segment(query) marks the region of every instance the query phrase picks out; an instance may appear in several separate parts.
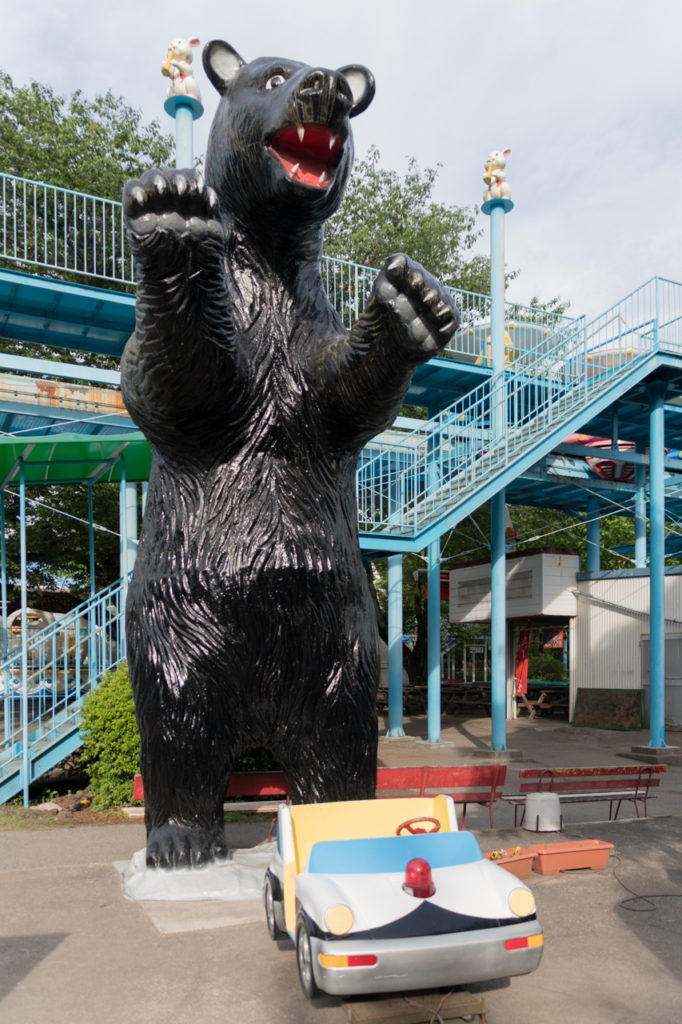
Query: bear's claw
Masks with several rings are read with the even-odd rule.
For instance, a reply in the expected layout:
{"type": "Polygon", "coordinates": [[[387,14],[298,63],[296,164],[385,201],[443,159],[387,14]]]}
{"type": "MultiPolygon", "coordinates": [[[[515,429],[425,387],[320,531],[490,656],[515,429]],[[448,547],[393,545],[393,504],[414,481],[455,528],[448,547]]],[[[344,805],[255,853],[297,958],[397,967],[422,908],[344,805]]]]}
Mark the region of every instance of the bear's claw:
{"type": "Polygon", "coordinates": [[[129,181],[124,188],[123,205],[128,229],[139,238],[145,238],[160,230],[175,236],[186,236],[198,240],[211,237],[221,240],[224,236],[224,230],[219,217],[217,196],[213,190],[206,185],[201,174],[187,170],[168,170],[160,171],[154,169],[144,173],[139,180],[129,181]]]}
{"type": "Polygon", "coordinates": [[[427,271],[419,264],[402,253],[389,257],[377,278],[374,288],[375,298],[393,312],[410,348],[418,350],[427,358],[446,345],[457,329],[460,321],[459,312],[450,293],[427,271]]]}
{"type": "Polygon", "coordinates": [[[223,861],[227,858],[228,850],[224,837],[218,828],[213,834],[202,828],[172,822],[160,827],[152,828],[148,834],[146,861],[147,867],[167,869],[182,868],[201,868],[214,861],[223,861]]]}

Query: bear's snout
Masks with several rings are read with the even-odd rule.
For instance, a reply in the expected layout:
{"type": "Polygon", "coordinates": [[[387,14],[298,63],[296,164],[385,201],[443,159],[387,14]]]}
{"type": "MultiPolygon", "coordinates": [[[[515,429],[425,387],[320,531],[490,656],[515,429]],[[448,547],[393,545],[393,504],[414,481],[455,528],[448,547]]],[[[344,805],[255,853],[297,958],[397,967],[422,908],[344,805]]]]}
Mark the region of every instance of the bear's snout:
{"type": "Polygon", "coordinates": [[[308,71],[301,82],[296,84],[293,98],[299,123],[313,123],[338,127],[349,116],[353,100],[351,89],[345,78],[337,71],[320,68],[316,68],[308,71]]]}
{"type": "Polygon", "coordinates": [[[300,87],[300,95],[320,93],[328,91],[332,94],[336,92],[340,100],[346,100],[349,110],[353,99],[350,87],[345,78],[336,71],[321,69],[313,69],[305,78],[300,87]]]}

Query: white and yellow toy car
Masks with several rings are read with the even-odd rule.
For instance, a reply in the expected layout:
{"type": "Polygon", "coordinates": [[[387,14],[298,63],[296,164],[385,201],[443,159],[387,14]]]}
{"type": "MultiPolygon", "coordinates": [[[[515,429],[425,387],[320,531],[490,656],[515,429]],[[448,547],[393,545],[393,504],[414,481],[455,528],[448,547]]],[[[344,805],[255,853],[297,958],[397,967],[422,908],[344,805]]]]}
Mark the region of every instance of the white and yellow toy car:
{"type": "Polygon", "coordinates": [[[453,800],[445,796],[298,805],[279,807],[277,847],[263,884],[268,931],[273,940],[287,932],[296,945],[300,982],[308,999],[322,992],[338,996],[423,989],[503,978],[532,972],[540,962],[543,940],[531,891],[513,875],[484,858],[473,834],[458,831],[453,800]]]}

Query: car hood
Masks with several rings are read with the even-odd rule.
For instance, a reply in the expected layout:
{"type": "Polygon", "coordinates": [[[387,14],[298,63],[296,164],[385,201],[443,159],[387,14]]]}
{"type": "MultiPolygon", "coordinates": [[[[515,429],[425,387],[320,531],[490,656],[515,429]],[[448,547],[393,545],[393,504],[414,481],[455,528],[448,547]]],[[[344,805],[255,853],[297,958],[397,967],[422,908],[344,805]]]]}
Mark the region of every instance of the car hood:
{"type": "Polygon", "coordinates": [[[520,881],[495,864],[482,860],[473,863],[433,869],[432,875],[436,890],[432,897],[425,899],[411,896],[403,890],[404,873],[368,874],[337,874],[333,875],[302,873],[296,877],[296,900],[322,933],[326,933],[325,916],[333,906],[344,904],[353,910],[354,923],[346,937],[360,936],[391,926],[398,927],[396,922],[403,922],[404,934],[435,934],[508,924],[520,920],[509,908],[509,896],[514,889],[526,888],[520,881]]]}

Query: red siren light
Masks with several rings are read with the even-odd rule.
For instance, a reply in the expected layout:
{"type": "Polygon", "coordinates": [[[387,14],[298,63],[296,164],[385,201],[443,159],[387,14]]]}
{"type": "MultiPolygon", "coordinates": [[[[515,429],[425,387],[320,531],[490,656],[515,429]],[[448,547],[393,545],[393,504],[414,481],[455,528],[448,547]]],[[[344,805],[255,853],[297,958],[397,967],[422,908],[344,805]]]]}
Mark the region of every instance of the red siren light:
{"type": "Polygon", "coordinates": [[[424,899],[432,896],[436,893],[436,888],[433,882],[430,864],[424,858],[413,858],[407,863],[405,874],[405,880],[402,887],[405,892],[412,896],[424,899]]]}

